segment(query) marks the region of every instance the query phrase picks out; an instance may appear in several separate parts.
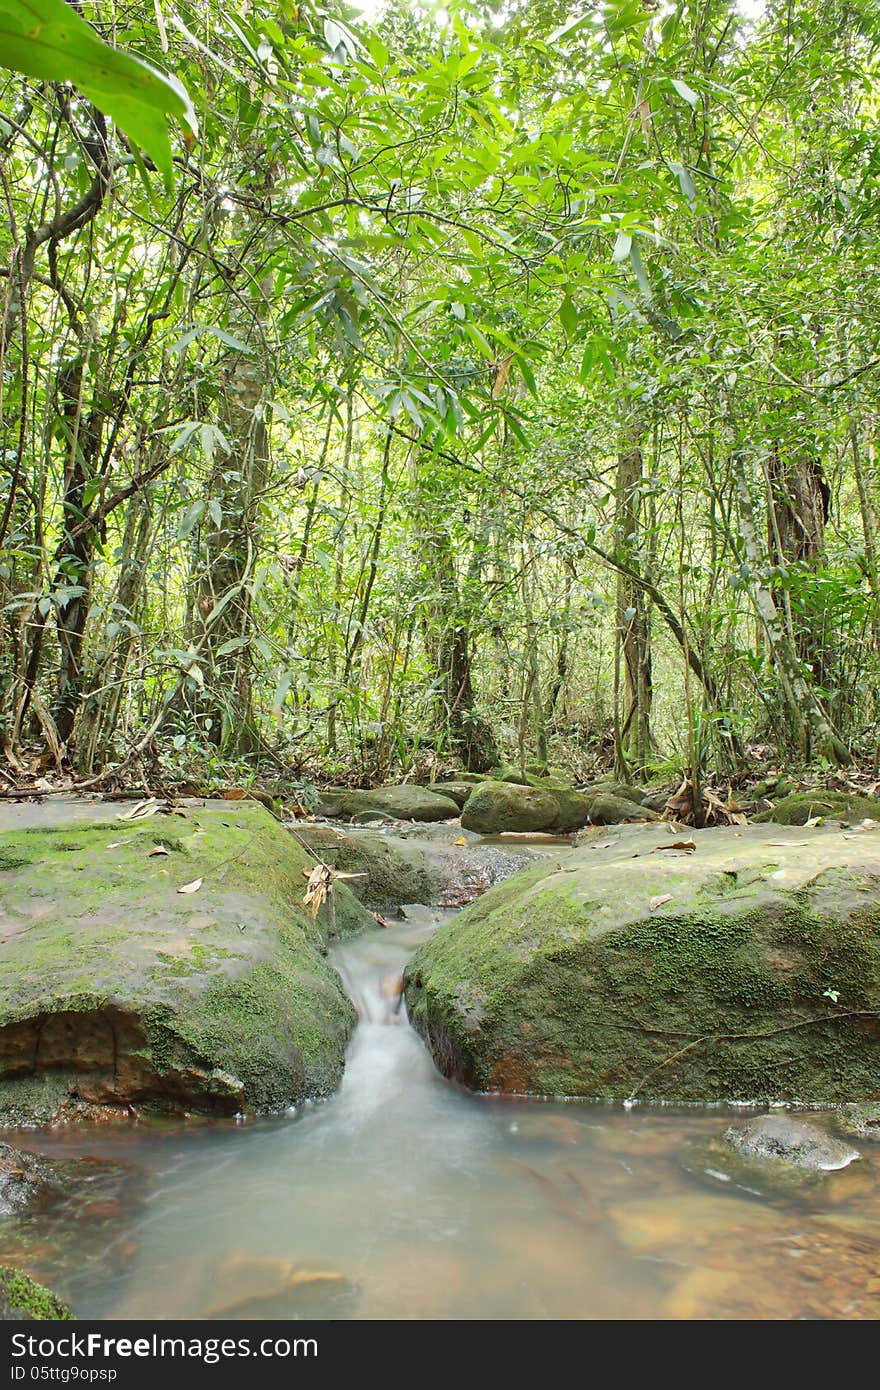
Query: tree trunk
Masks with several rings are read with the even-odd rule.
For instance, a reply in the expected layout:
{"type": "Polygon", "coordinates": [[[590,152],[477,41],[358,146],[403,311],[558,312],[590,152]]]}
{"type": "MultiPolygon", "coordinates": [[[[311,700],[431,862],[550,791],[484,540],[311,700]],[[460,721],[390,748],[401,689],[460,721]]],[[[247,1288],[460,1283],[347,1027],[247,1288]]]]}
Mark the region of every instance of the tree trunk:
{"type": "Polygon", "coordinates": [[[616,482],[616,554],[631,572],[617,571],[617,630],[623,677],[623,707],[618,717],[618,733],[616,737],[617,774],[626,777],[631,771],[642,772],[649,761],[651,746],[650,720],[653,689],[650,617],[645,590],[635,577],[641,574],[641,528],[643,465],[640,425],[629,422],[621,431],[616,482]]]}
{"type": "Polygon", "coordinates": [[[818,698],[805,678],[791,634],[787,631],[776,604],[771,587],[764,578],[767,566],[754,513],[745,461],[737,451],[729,456],[738,498],[742,540],[748,565],[750,594],[767,640],[774,668],[779,679],[783,714],[803,757],[809,760],[813,740],[825,755],[840,766],[851,762],[849,751],[834,729],[818,698]]]}

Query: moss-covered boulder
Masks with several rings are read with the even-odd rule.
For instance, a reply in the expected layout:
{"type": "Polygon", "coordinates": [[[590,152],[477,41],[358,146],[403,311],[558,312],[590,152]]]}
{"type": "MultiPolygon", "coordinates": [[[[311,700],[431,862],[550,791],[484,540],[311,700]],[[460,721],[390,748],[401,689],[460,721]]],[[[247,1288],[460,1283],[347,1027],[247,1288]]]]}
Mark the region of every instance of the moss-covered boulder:
{"type": "Polygon", "coordinates": [[[591,822],[595,825],[607,826],[620,824],[629,821],[653,821],[659,818],[657,813],[646,806],[621,795],[608,791],[602,791],[591,798],[589,817],[591,822]]]}
{"type": "Polygon", "coordinates": [[[21,1270],[6,1266],[0,1266],[0,1321],[65,1321],[74,1319],[70,1308],[46,1287],[36,1282],[21,1270]]]}
{"type": "Polygon", "coordinates": [[[603,778],[589,785],[588,791],[601,793],[620,798],[630,803],[641,804],[646,793],[644,790],[631,784],[618,781],[612,778],[603,778]]]}
{"type": "Polygon", "coordinates": [[[847,825],[858,824],[867,819],[880,822],[880,799],[853,794],[831,791],[800,792],[784,797],[769,809],[755,816],[755,823],[774,823],[791,826],[801,826],[817,818],[847,825]]]}
{"type": "Polygon", "coordinates": [[[405,903],[432,903],[438,895],[439,886],[427,854],[418,844],[364,826],[344,830],[334,826],[298,824],[293,832],[318,858],[341,872],[362,875],[350,883],[351,891],[368,907],[379,912],[393,909],[405,903]]]}
{"type": "Polygon", "coordinates": [[[497,834],[507,832],[547,832],[561,834],[571,833],[585,824],[590,813],[591,799],[570,789],[548,786],[534,787],[497,780],[483,782],[474,788],[462,811],[461,822],[464,828],[483,834],[497,834]]]}
{"type": "Polygon", "coordinates": [[[318,809],[320,814],[333,818],[364,818],[371,816],[379,818],[433,822],[458,817],[459,807],[456,801],[429,788],[416,785],[405,784],[378,788],[374,790],[348,789],[332,789],[323,793],[318,809]]]}
{"type": "Polygon", "coordinates": [[[583,846],[551,865],[539,864],[484,895],[418,950],[405,973],[410,1019],[428,1042],[441,1071],[475,1089],[538,1095],[683,1100],[793,1100],[824,1103],[875,1098],[880,1074],[880,833],[853,838],[840,831],[817,829],[807,838],[785,829],[749,827],[688,832],[692,852],[660,826],[583,846]]]}
{"type": "Polygon", "coordinates": [[[474,899],[492,885],[523,869],[533,857],[529,849],[482,845],[477,838],[466,844],[457,827],[414,827],[402,834],[362,827],[343,828],[319,824],[309,825],[299,823],[293,832],[316,856],[339,871],[360,875],[349,883],[352,891],[367,907],[383,913],[407,903],[457,907],[474,899]]]}
{"type": "MultiPolygon", "coordinates": [[[[325,906],[314,923],[300,900],[314,860],[258,803],[211,803],[185,813],[126,820],[127,807],[94,808],[90,819],[56,823],[50,803],[42,823],[4,833],[0,874],[0,1116],[11,1121],[46,1119],[71,1100],[110,1105],[169,1104],[200,1111],[270,1110],[335,1089],[354,1016],[335,971],[322,959],[331,922],[325,906]]],[[[370,917],[343,885],[336,885],[333,917],[337,930],[351,930],[370,917]]]]}

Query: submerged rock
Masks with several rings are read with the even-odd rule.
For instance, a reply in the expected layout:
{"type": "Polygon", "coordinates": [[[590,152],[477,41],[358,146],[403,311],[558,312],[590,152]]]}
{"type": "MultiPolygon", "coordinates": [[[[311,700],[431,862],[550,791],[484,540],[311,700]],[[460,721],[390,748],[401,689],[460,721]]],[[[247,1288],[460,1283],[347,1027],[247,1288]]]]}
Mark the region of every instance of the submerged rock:
{"type": "Polygon", "coordinates": [[[6,1266],[0,1266],[0,1321],[44,1321],[73,1320],[73,1315],[69,1307],[47,1288],[36,1282],[21,1270],[6,1266]]]}
{"type": "Polygon", "coordinates": [[[880,1142],[880,1101],[875,1102],[851,1103],[840,1106],[834,1118],[838,1128],[846,1135],[865,1141],[880,1142]]]}
{"type": "Polygon", "coordinates": [[[540,1095],[683,1100],[789,1100],[828,1104],[875,1094],[880,1068],[880,835],[852,838],[839,831],[816,829],[807,838],[778,828],[747,827],[688,832],[688,843],[679,845],[658,827],[628,827],[625,834],[573,850],[555,864],[539,864],[482,896],[417,951],[406,970],[406,995],[411,1020],[428,1042],[440,1070],[475,1089],[540,1095]],[[825,992],[832,978],[837,1001],[831,1004],[825,992]]]}
{"type": "Polygon", "coordinates": [[[547,832],[561,834],[571,833],[584,825],[590,813],[591,798],[569,789],[547,785],[537,787],[502,781],[485,781],[474,788],[464,807],[461,818],[462,827],[483,834],[497,834],[507,832],[547,832]]]}
{"type": "Polygon", "coordinates": [[[858,1151],[815,1125],[783,1114],[770,1114],[751,1119],[742,1124],[730,1126],[722,1133],[692,1146],[685,1153],[684,1164],[688,1169],[717,1183],[729,1184],[754,1195],[777,1195],[801,1199],[827,1199],[831,1174],[837,1174],[861,1157],[858,1151]]]}
{"type": "Polygon", "coordinates": [[[321,815],[333,818],[375,817],[430,822],[456,818],[459,813],[459,805],[451,798],[426,787],[405,784],[378,788],[374,790],[346,789],[332,789],[323,794],[318,808],[321,815]]]}
{"type": "Polygon", "coordinates": [[[307,1096],[328,1094],[338,1084],[354,1013],[335,973],[322,957],[331,928],[342,934],[370,921],[368,913],[341,883],[334,888],[332,917],[324,907],[315,923],[302,904],[306,878],[315,861],[260,805],[248,803],[206,805],[181,816],[126,820],[124,807],[95,807],[92,819],[69,825],[51,823],[52,806],[46,808],[46,824],[4,835],[5,868],[0,871],[0,936],[3,955],[0,994],[0,1116],[13,1123],[47,1120],[74,1100],[101,1105],[161,1104],[208,1112],[279,1109],[307,1096]]]}
{"type": "Polygon", "coordinates": [[[857,1150],[808,1123],[785,1115],[775,1114],[752,1119],[741,1125],[728,1127],[721,1138],[727,1146],[743,1157],[793,1164],[808,1171],[834,1171],[844,1168],[861,1157],[857,1150]]]}
{"type": "Polygon", "coordinates": [[[792,826],[801,826],[816,818],[852,825],[867,819],[880,822],[880,799],[833,791],[818,791],[807,793],[800,792],[784,797],[769,809],[755,816],[753,821],[758,824],[771,822],[792,826]]]}

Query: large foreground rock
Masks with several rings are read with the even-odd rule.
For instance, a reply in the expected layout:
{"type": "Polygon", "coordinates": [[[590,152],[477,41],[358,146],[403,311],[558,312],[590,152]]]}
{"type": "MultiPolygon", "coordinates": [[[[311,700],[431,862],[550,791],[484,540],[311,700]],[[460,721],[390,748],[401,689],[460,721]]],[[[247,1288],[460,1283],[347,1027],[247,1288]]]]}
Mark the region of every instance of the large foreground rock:
{"type": "Polygon", "coordinates": [[[712,1101],[785,1099],[829,1103],[876,1098],[880,1089],[880,834],[753,827],[692,832],[678,845],[666,828],[629,829],[617,839],[574,850],[552,866],[539,865],[490,891],[419,949],[406,972],[406,996],[413,1024],[427,1038],[440,1070],[475,1089],[541,1095],[712,1101]]]}
{"type": "MultiPolygon", "coordinates": [[[[314,923],[300,902],[313,858],[257,803],[192,806],[186,814],[124,820],[126,806],[95,807],[88,818],[56,823],[61,811],[47,805],[41,823],[3,834],[0,871],[0,1117],[13,1121],[43,1119],[86,1102],[119,1106],[164,1103],[202,1111],[270,1110],[335,1089],[354,1015],[336,974],[322,957],[328,928],[326,907],[314,923]]],[[[343,885],[336,885],[334,923],[339,931],[352,930],[370,918],[343,885]]]]}
{"type": "Polygon", "coordinates": [[[591,799],[572,790],[554,786],[536,787],[496,780],[482,782],[474,788],[464,806],[461,817],[462,827],[483,834],[497,834],[507,832],[547,832],[561,834],[571,833],[585,825],[589,815],[591,799]]]}
{"type": "Polygon", "coordinates": [[[323,794],[318,808],[321,814],[333,818],[365,818],[370,817],[431,822],[454,818],[459,815],[459,803],[448,796],[418,785],[405,784],[378,788],[374,790],[348,789],[331,789],[323,794]]]}

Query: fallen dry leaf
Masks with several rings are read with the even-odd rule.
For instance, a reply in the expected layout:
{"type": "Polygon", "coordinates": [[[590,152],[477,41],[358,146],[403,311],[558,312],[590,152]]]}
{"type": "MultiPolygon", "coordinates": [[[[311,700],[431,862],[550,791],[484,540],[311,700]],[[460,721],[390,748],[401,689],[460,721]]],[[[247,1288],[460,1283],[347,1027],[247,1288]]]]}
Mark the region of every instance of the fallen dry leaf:
{"type": "Polygon", "coordinates": [[[389,924],[385,918],[379,913],[374,914],[377,925],[383,928],[389,928],[389,924]]]}
{"type": "Polygon", "coordinates": [[[203,880],[199,878],[178,888],[177,891],[180,894],[192,894],[199,890],[202,885],[203,880]]]}
{"type": "Polygon", "coordinates": [[[468,843],[465,837],[460,837],[453,842],[457,846],[464,846],[468,843]]]}
{"type": "Polygon", "coordinates": [[[229,800],[238,800],[245,799],[248,794],[245,788],[231,788],[221,792],[221,798],[229,800]]]}
{"type": "Polygon", "coordinates": [[[780,847],[784,848],[793,847],[804,847],[810,843],[807,841],[795,841],[768,841],[767,843],[769,847],[780,847]]]}
{"type": "Polygon", "coordinates": [[[614,846],[616,842],[612,840],[606,840],[595,843],[590,847],[598,850],[609,848],[614,846]]]}
{"type": "Polygon", "coordinates": [[[668,893],[652,898],[649,905],[649,909],[653,911],[668,902],[672,900],[673,895],[668,893]]]}
{"type": "Polygon", "coordinates": [[[696,843],[692,840],[678,840],[668,844],[656,846],[652,852],[659,852],[676,851],[686,853],[692,853],[696,851],[696,843]]]}
{"type": "Polygon", "coordinates": [[[147,857],[162,856],[166,856],[170,853],[165,846],[156,844],[149,852],[147,857]]]}
{"type": "Polygon", "coordinates": [[[109,850],[115,849],[115,848],[119,847],[122,842],[112,842],[105,847],[109,850]]]}
{"type": "Polygon", "coordinates": [[[120,821],[125,821],[139,819],[143,819],[153,815],[159,808],[159,802],[154,798],[150,797],[138,802],[129,811],[125,812],[117,817],[120,821]]]}
{"type": "Polygon", "coordinates": [[[311,907],[311,914],[314,921],[320,908],[327,898],[332,890],[333,872],[330,867],[322,863],[317,863],[311,871],[303,869],[303,874],[308,880],[305,894],[302,901],[304,905],[311,907]]]}

